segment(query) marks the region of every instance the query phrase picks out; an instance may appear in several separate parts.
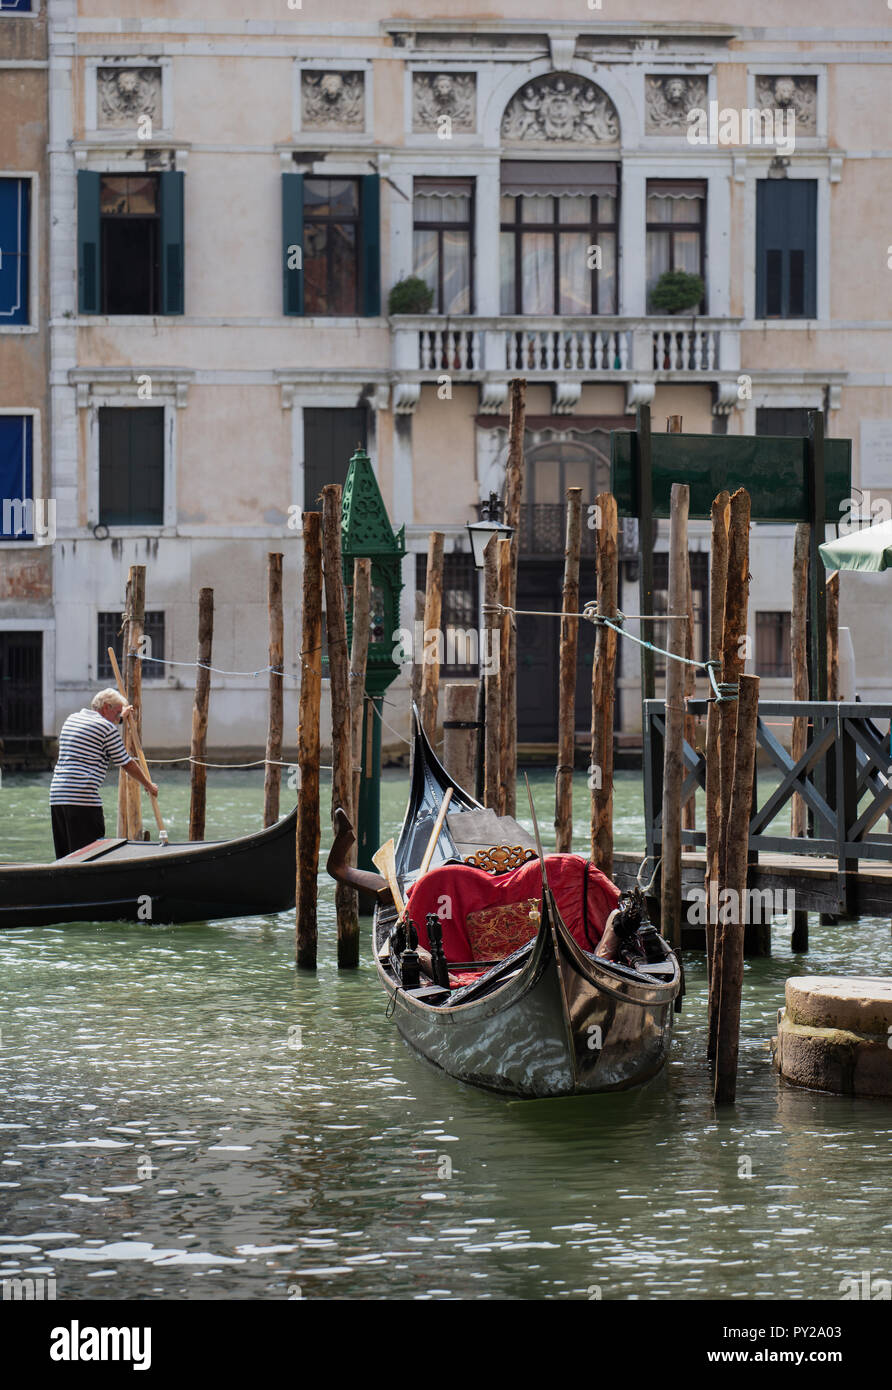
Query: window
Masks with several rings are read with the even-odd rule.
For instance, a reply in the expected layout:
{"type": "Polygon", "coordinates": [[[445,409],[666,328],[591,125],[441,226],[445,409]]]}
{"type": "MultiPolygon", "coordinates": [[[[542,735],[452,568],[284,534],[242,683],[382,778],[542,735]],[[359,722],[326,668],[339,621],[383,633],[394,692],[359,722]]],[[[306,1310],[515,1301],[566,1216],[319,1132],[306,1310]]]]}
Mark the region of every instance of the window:
{"type": "Polygon", "coordinates": [[[154,175],[136,176],[102,176],[100,184],[100,207],[102,290],[101,304],[103,314],[157,314],[160,304],[160,227],[158,178],[154,175]]]}
{"type": "Polygon", "coordinates": [[[184,174],[172,170],[161,174],[107,175],[81,169],[78,173],[78,257],[79,307],[81,314],[135,315],[182,315],[184,307],[184,174]]]}
{"type": "MultiPolygon", "coordinates": [[[[118,612],[100,612],[97,616],[97,679],[114,681],[114,673],[108,654],[108,648],[112,647],[122,671],[124,658],[124,638],[122,629],[122,614],[118,612]]],[[[144,624],[142,677],[144,681],[165,679],[164,653],[165,637],[165,616],[162,611],[145,612],[144,624]]]]}
{"type": "Polygon", "coordinates": [[[566,494],[569,487],[582,487],[583,519],[580,549],[584,558],[595,555],[596,529],[588,525],[589,510],[598,494],[610,490],[609,436],[606,431],[590,432],[586,440],[556,440],[527,448],[527,476],[522,507],[519,544],[522,553],[553,558],[563,556],[566,538],[566,494]]]}
{"type": "Polygon", "coordinates": [[[616,312],[616,250],[617,198],[616,165],[600,164],[554,166],[543,162],[508,161],[502,164],[501,196],[501,310],[502,314],[551,315],[611,314],[616,312]]]}
{"type": "Polygon", "coordinates": [[[756,671],[759,676],[787,678],[792,677],[791,638],[791,612],[756,612],[756,671]]]}
{"type": "Polygon", "coordinates": [[[0,541],[29,541],[34,539],[33,490],[33,417],[29,415],[0,415],[0,531],[0,541]]]}
{"type": "Polygon", "coordinates": [[[756,317],[814,317],[816,313],[816,229],[817,183],[813,180],[765,179],[757,182],[756,317]]]}
{"type": "Polygon", "coordinates": [[[319,178],[289,173],[282,174],[283,288],[283,314],[350,315],[377,316],[380,312],[380,193],[377,173],[356,178],[319,178]]]}
{"type": "Polygon", "coordinates": [[[31,189],[30,180],[17,178],[0,178],[0,327],[29,324],[29,282],[30,193],[31,189]]]}
{"type": "Polygon", "coordinates": [[[106,525],[163,525],[164,411],[161,407],[115,408],[99,409],[99,522],[106,525]]]}
{"type": "MultiPolygon", "coordinates": [[[[441,617],[441,628],[444,637],[442,677],[477,676],[479,635],[477,631],[478,595],[478,578],[472,554],[464,552],[451,552],[443,556],[443,583],[441,617]]],[[[423,597],[426,588],[427,554],[416,554],[416,589],[423,597]]]]}
{"type": "Polygon", "coordinates": [[[808,408],[790,407],[792,408],[758,408],[756,412],[756,422],[755,435],[760,436],[807,437],[809,433],[808,408]]]}
{"type": "MultiPolygon", "coordinates": [[[[702,181],[649,181],[647,186],[646,233],[646,285],[648,312],[652,312],[650,300],[652,292],[661,275],[667,271],[681,271],[704,276],[706,183],[702,181]]],[[[705,312],[702,302],[698,307],[698,312],[705,312]]]]}
{"type": "Polygon", "coordinates": [[[414,273],[425,281],[434,293],[433,312],[448,314],[472,313],[472,262],[473,181],[456,179],[416,179],[414,183],[414,273]]]}
{"type": "MultiPolygon", "coordinates": [[[[708,568],[709,558],[707,552],[689,552],[694,628],[694,660],[708,660],[708,568]]],[[[669,557],[667,552],[654,552],[653,561],[654,588],[653,595],[653,610],[655,614],[667,614],[669,601],[669,557]]],[[[654,629],[651,639],[656,647],[668,649],[668,623],[658,621],[645,625],[654,629]]],[[[654,675],[665,676],[666,658],[655,653],[654,662],[654,675]]]]}
{"type": "Polygon", "coordinates": [[[31,13],[33,9],[33,0],[0,0],[0,13],[10,13],[14,14],[31,13]]]}
{"type": "Polygon", "coordinates": [[[330,483],[345,484],[350,459],[358,446],[366,449],[368,417],[365,407],[350,408],[305,408],[303,412],[304,440],[304,511],[321,510],[320,494],[323,486],[330,483]]]}

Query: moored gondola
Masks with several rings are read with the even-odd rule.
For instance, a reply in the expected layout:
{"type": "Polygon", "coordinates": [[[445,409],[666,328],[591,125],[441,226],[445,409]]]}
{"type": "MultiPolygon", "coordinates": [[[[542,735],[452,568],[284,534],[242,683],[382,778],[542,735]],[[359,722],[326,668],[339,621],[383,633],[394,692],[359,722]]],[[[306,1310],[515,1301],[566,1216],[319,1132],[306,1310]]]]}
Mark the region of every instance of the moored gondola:
{"type": "Polygon", "coordinates": [[[113,921],[171,924],[274,913],[293,907],[295,899],[295,835],[296,809],[272,827],[225,842],[160,843],[111,839],[99,840],[62,859],[46,864],[0,864],[0,929],[78,922],[113,921]]]}
{"type": "Polygon", "coordinates": [[[516,821],[483,808],[449,776],[431,749],[415,712],[413,770],[408,809],[395,850],[396,895],[408,898],[403,921],[383,878],[346,868],[345,846],[350,833],[345,821],[329,861],[329,873],[378,894],[373,927],[374,957],[379,980],[389,999],[388,1012],[411,1047],[448,1074],[484,1089],[519,1098],[553,1097],[628,1089],[651,1079],[665,1063],[681,981],[680,964],[664,939],[642,918],[643,898],[637,893],[626,899],[580,855],[552,855],[539,859],[531,838],[516,821]],[[451,799],[425,873],[420,870],[448,790],[451,799]]]}

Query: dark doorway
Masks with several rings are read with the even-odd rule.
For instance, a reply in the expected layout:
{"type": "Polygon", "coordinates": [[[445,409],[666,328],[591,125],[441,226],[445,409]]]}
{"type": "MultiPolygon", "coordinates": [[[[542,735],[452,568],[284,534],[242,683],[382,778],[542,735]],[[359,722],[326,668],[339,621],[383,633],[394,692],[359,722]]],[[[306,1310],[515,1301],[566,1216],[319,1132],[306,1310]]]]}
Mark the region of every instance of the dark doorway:
{"type": "MultiPolygon", "coordinates": [[[[517,619],[517,702],[518,742],[552,742],[557,741],[559,704],[558,699],[560,618],[524,616],[521,612],[517,619]]],[[[518,610],[536,610],[558,614],[562,607],[563,562],[521,562],[518,575],[518,610]]],[[[576,727],[578,731],[589,729],[591,724],[591,686],[596,628],[588,622],[580,622],[577,654],[576,727]]],[[[581,602],[595,597],[594,563],[582,563],[580,584],[581,602]]]]}
{"type": "Polygon", "coordinates": [[[6,746],[42,740],[42,634],[38,632],[0,632],[0,739],[6,746]]]}
{"type": "Polygon", "coordinates": [[[343,485],[346,479],[350,459],[358,447],[367,449],[368,413],[365,407],[342,408],[305,408],[303,412],[304,436],[304,510],[321,510],[321,487],[331,483],[343,485]]]}

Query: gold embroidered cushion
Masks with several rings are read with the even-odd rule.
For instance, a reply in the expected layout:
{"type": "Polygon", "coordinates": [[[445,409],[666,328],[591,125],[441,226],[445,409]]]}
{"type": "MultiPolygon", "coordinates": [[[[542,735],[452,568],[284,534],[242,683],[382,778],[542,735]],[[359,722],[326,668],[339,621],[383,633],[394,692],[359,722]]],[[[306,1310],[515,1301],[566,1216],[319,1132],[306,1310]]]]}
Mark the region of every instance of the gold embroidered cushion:
{"type": "Polygon", "coordinates": [[[503,959],[535,936],[538,930],[538,921],[530,917],[531,911],[538,912],[539,900],[532,898],[521,902],[485,907],[466,916],[466,928],[472,949],[472,960],[490,960],[503,959]]]}

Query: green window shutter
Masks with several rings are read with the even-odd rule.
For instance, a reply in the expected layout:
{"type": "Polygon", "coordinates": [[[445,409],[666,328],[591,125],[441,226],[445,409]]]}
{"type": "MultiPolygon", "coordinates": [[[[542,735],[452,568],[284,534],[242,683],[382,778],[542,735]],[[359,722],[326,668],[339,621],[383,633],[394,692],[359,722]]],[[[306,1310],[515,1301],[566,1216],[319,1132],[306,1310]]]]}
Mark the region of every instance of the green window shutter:
{"type": "Polygon", "coordinates": [[[100,173],[80,169],[77,174],[78,297],[78,309],[80,314],[97,314],[101,312],[100,303],[101,270],[100,211],[100,173]]]}
{"type": "Polygon", "coordinates": [[[757,183],[756,317],[815,317],[817,284],[816,237],[817,183],[813,180],[763,180],[757,183]]]}
{"type": "Polygon", "coordinates": [[[167,171],[160,174],[161,214],[161,313],[167,315],[180,315],[184,313],[184,174],[180,171],[167,171]]]}
{"type": "Polygon", "coordinates": [[[283,278],[283,314],[290,316],[300,316],[304,311],[304,277],[302,265],[303,239],[303,212],[304,196],[303,175],[295,173],[283,173],[282,178],[282,256],[283,278]]]}
{"type": "Polygon", "coordinates": [[[380,186],[378,175],[366,175],[361,178],[361,252],[362,274],[362,315],[367,316],[378,316],[381,311],[380,274],[380,186]]]}

